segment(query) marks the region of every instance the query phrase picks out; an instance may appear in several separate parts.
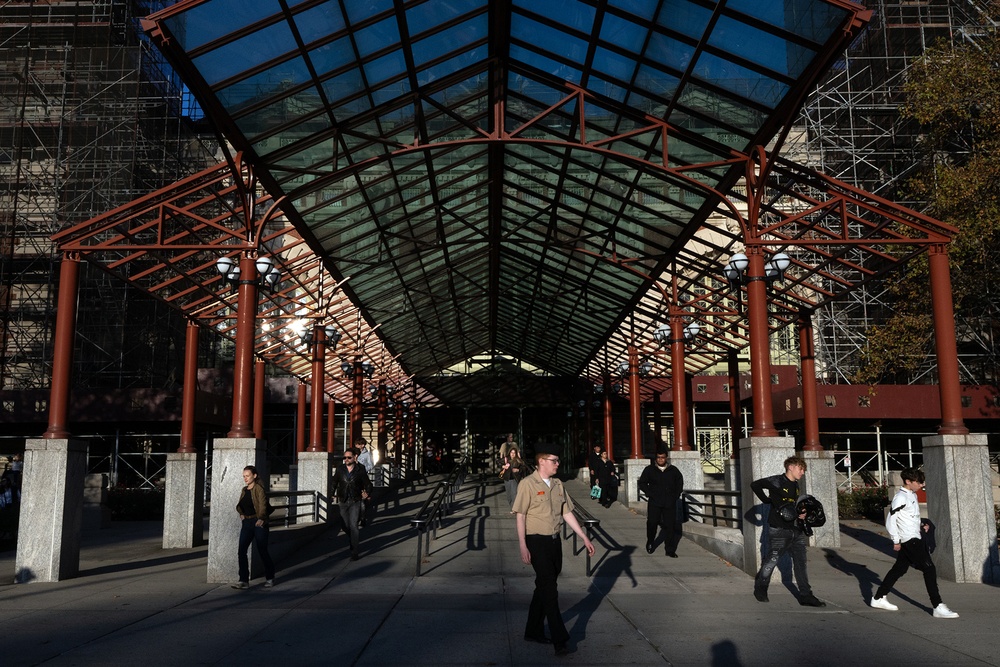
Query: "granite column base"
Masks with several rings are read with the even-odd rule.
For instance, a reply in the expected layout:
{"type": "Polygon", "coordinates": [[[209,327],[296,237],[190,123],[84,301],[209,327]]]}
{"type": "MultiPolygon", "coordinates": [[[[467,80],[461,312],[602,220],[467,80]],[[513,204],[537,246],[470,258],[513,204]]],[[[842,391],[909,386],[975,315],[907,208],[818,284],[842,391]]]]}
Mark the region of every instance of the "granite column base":
{"type": "Polygon", "coordinates": [[[998,557],[996,526],[994,516],[987,436],[982,434],[942,435],[923,438],[924,471],[926,475],[927,514],[935,528],[934,537],[935,548],[932,555],[939,577],[959,583],[1000,583],[1000,561],[998,557]]]}
{"type": "Polygon", "coordinates": [[[76,576],[79,572],[81,526],[83,515],[84,484],[87,447],[85,441],[74,439],[28,439],[25,451],[18,539],[15,564],[15,583],[58,581],[76,576]]]}
{"type": "Polygon", "coordinates": [[[763,559],[763,539],[766,533],[768,505],[762,504],[751,489],[751,483],[757,479],[784,473],[784,460],[795,454],[795,439],[791,437],[749,437],[740,440],[740,484],[743,513],[744,571],[753,576],[759,569],[763,559]]]}
{"type": "MultiPolygon", "coordinates": [[[[213,446],[207,577],[207,583],[227,583],[239,580],[237,556],[241,523],[236,507],[244,485],[242,473],[245,466],[253,465],[257,468],[260,482],[266,486],[269,478],[266,465],[265,440],[250,438],[220,438],[213,441],[213,446]]],[[[258,558],[252,546],[250,547],[251,573],[258,558]]]]}
{"type": "Polygon", "coordinates": [[[796,454],[806,460],[807,470],[801,485],[802,492],[813,496],[822,503],[826,517],[825,525],[814,529],[814,534],[809,540],[810,546],[827,547],[839,547],[841,543],[840,536],[839,514],[836,472],[834,466],[834,452],[822,450],[818,451],[801,451],[796,454]]]}
{"type": "MultiPolygon", "coordinates": [[[[300,452],[298,456],[298,491],[315,491],[319,494],[317,498],[319,522],[329,522],[329,500],[332,477],[331,466],[333,455],[326,452],[300,452]]],[[[312,514],[305,516],[301,516],[296,519],[296,523],[311,523],[315,520],[312,514]]],[[[305,513],[305,508],[301,507],[298,513],[305,513]]],[[[300,502],[304,502],[306,498],[300,498],[300,502]]]]}
{"type": "Polygon", "coordinates": [[[162,548],[166,549],[179,548],[190,548],[204,544],[203,520],[204,494],[204,462],[197,452],[183,453],[167,453],[165,485],[165,500],[162,548]]]}

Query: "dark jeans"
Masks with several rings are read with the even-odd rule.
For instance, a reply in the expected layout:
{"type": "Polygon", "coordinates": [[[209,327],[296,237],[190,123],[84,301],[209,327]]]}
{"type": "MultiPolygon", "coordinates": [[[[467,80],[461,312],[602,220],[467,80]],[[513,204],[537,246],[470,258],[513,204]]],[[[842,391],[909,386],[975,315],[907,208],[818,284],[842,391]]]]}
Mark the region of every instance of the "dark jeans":
{"type": "Polygon", "coordinates": [[[341,519],[350,537],[350,549],[352,555],[358,555],[359,549],[359,531],[358,524],[362,507],[362,502],[358,500],[353,501],[348,500],[339,502],[339,508],[341,519]]]}
{"type": "Polygon", "coordinates": [[[791,553],[795,581],[798,587],[800,596],[807,596],[812,594],[806,570],[806,536],[801,530],[776,528],[768,526],[768,548],[760,569],[755,578],[755,592],[766,592],[773,572],[779,561],[786,551],[791,553]]]}
{"type": "Polygon", "coordinates": [[[567,643],[569,635],[563,622],[558,602],[557,578],[562,568],[562,540],[558,537],[528,534],[525,539],[527,548],[531,556],[531,563],[536,575],[534,592],[529,608],[525,632],[526,637],[540,638],[544,636],[543,623],[547,618],[551,641],[557,646],[567,643]]]}
{"type": "Polygon", "coordinates": [[[883,580],[874,596],[880,598],[888,594],[896,582],[912,567],[922,572],[926,588],[933,608],[942,602],[936,579],[936,568],[931,559],[927,546],[921,538],[914,538],[902,544],[895,563],[883,580]]]}
{"type": "Polygon", "coordinates": [[[274,564],[268,553],[268,528],[266,524],[260,527],[256,526],[257,517],[251,517],[242,520],[238,551],[238,563],[239,581],[248,583],[250,579],[248,552],[251,542],[255,543],[263,563],[266,579],[274,579],[275,575],[274,564]]]}
{"type": "Polygon", "coordinates": [[[667,553],[675,552],[676,506],[662,506],[647,504],[647,513],[646,531],[648,543],[654,543],[658,527],[662,526],[663,532],[665,549],[667,553]]]}

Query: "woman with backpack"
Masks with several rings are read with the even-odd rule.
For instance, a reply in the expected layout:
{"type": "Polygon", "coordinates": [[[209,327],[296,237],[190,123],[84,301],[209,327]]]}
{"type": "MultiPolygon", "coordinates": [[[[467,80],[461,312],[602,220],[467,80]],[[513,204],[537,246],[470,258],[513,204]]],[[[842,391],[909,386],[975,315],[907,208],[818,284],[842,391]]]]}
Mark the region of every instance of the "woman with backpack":
{"type": "Polygon", "coordinates": [[[260,483],[256,467],[251,465],[243,469],[243,479],[246,486],[241,492],[236,508],[241,520],[241,529],[238,550],[239,582],[231,586],[235,589],[248,589],[250,580],[248,552],[251,542],[255,543],[264,565],[265,575],[264,588],[273,587],[275,575],[274,564],[268,552],[268,525],[269,505],[265,490],[260,483]]]}

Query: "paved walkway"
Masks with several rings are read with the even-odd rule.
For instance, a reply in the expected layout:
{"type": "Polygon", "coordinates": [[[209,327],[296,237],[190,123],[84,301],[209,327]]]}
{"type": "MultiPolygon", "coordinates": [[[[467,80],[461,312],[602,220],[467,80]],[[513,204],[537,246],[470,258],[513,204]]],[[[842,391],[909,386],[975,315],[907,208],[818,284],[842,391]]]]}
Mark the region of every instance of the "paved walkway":
{"type": "MultiPolygon", "coordinates": [[[[750,577],[687,540],[681,541],[678,560],[644,553],[644,518],[619,505],[606,510],[587,498],[580,501],[602,521],[593,577],[586,576],[584,554],[572,555],[572,539],[564,543],[565,565],[560,581],[561,606],[577,652],[556,660],[550,647],[523,642],[522,634],[533,583],[531,569],[519,561],[515,529],[501,485],[490,482],[463,486],[456,512],[446,520],[422,565],[423,576],[415,578],[416,539],[407,519],[419,508],[430,487],[403,492],[399,508],[385,509],[362,535],[362,560],[349,561],[346,536],[327,533],[278,565],[277,587],[265,590],[257,579],[249,592],[206,583],[206,548],[162,551],[158,524],[119,524],[84,538],[80,577],[62,582],[0,585],[1,665],[310,665],[547,665],[555,662],[582,665],[832,665],[1000,665],[1000,596],[994,586],[941,583],[943,598],[962,618],[933,619],[919,573],[909,572],[891,598],[901,609],[895,613],[871,609],[864,603],[893,560],[888,543],[874,523],[846,522],[842,549],[810,549],[810,573],[815,592],[828,606],[818,609],[800,607],[782,582],[772,581],[770,604],[755,602],[750,577]]],[[[13,573],[13,553],[0,554],[1,572],[13,573]]],[[[582,481],[567,483],[575,498],[588,495],[582,481]]]]}

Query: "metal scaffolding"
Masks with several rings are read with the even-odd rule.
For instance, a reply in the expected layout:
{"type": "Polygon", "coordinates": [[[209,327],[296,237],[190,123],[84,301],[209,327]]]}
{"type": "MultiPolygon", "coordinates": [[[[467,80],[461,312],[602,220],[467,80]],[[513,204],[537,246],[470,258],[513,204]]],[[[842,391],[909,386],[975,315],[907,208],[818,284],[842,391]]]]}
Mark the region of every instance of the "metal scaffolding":
{"type": "MultiPolygon", "coordinates": [[[[866,0],[862,3],[874,12],[872,21],[809,99],[801,113],[800,131],[789,137],[793,143],[784,151],[794,159],[863,189],[922,211],[927,203],[907,200],[906,183],[925,159],[918,146],[919,124],[899,114],[907,72],[930,45],[942,42],[950,43],[973,42],[983,35],[987,20],[975,3],[959,0],[866,0]]],[[[885,321],[891,307],[885,285],[873,284],[823,308],[815,317],[817,368],[823,382],[847,384],[859,369],[869,327],[885,321]]],[[[958,328],[962,381],[971,384],[995,382],[1000,368],[995,341],[982,335],[983,327],[959,317],[958,328]]],[[[908,381],[915,383],[930,383],[936,377],[933,354],[908,381]]]]}
{"type": "MultiPolygon", "coordinates": [[[[61,229],[111,209],[217,161],[215,135],[198,126],[200,112],[179,78],[139,30],[138,19],[171,3],[161,0],[98,1],[70,3],[0,2],[0,294],[3,321],[0,389],[34,389],[47,387],[59,256],[49,237],[61,229]]],[[[184,323],[174,311],[90,266],[81,279],[76,376],[83,387],[174,387],[184,336],[184,323]]]]}

